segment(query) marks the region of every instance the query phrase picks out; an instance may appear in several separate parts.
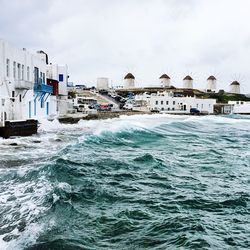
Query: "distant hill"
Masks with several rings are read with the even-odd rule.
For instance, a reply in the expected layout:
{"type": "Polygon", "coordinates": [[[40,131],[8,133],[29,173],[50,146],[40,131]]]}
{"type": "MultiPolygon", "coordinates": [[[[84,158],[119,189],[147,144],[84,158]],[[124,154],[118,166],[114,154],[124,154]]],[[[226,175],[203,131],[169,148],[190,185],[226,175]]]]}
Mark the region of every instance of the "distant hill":
{"type": "Polygon", "coordinates": [[[212,98],[217,99],[217,102],[220,103],[227,103],[229,101],[250,101],[250,95],[238,94],[229,93],[222,91],[217,92],[219,93],[207,93],[203,95],[206,98],[212,98]]]}

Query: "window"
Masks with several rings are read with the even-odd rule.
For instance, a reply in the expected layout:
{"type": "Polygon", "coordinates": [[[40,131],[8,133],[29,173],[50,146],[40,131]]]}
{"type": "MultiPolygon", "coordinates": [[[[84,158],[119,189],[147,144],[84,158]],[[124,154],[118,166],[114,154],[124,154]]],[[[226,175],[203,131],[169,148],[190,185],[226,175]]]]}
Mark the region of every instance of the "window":
{"type": "Polygon", "coordinates": [[[163,101],[161,101],[161,105],[163,105],[163,101]]]}
{"type": "Polygon", "coordinates": [[[22,95],[20,93],[19,97],[19,101],[22,102],[22,95]]]}
{"type": "Polygon", "coordinates": [[[10,60],[8,59],[6,59],[6,76],[9,77],[10,75],[10,60]]]}
{"type": "Polygon", "coordinates": [[[158,105],[158,101],[156,101],[155,104],[158,105]]]}
{"type": "Polygon", "coordinates": [[[43,83],[45,83],[45,73],[42,74],[43,78],[43,83]]]}
{"type": "Polygon", "coordinates": [[[24,65],[22,65],[21,78],[23,81],[24,79],[24,65]]]}
{"type": "Polygon", "coordinates": [[[60,82],[64,81],[64,77],[63,74],[59,74],[59,80],[60,82]]]}
{"type": "Polygon", "coordinates": [[[12,101],[15,102],[15,91],[12,91],[12,101]]]}
{"type": "Polygon", "coordinates": [[[175,108],[172,108],[172,110],[175,110],[175,108]]]}
{"type": "Polygon", "coordinates": [[[40,74],[40,82],[43,83],[44,83],[43,80],[43,75],[41,71],[40,74]]]}
{"type": "Polygon", "coordinates": [[[18,80],[22,79],[21,78],[21,66],[18,62],[17,66],[18,80]]]}
{"type": "Polygon", "coordinates": [[[27,67],[27,79],[29,82],[30,78],[30,69],[28,65],[27,67]]]}
{"type": "Polygon", "coordinates": [[[173,101],[173,105],[175,105],[175,101],[173,101]]]}
{"type": "Polygon", "coordinates": [[[170,104],[169,103],[169,101],[166,101],[166,105],[170,104]]]}
{"type": "Polygon", "coordinates": [[[39,83],[39,69],[36,67],[34,67],[34,83],[37,84],[39,83]]]}
{"type": "Polygon", "coordinates": [[[13,62],[13,76],[15,80],[16,78],[16,62],[13,62]]]}

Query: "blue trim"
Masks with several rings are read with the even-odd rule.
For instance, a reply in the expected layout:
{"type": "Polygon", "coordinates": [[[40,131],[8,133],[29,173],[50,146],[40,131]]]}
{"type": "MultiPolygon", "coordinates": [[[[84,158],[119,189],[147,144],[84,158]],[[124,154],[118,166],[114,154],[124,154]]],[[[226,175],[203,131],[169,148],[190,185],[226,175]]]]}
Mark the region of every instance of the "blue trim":
{"type": "Polygon", "coordinates": [[[31,118],[31,101],[29,101],[29,118],[31,118]]]}
{"type": "Polygon", "coordinates": [[[45,103],[50,95],[48,94],[44,101],[45,103]]]}
{"type": "Polygon", "coordinates": [[[52,94],[53,92],[53,88],[52,86],[40,83],[39,84],[35,84],[34,86],[34,90],[35,92],[46,93],[52,94]]]}
{"type": "Polygon", "coordinates": [[[49,115],[49,102],[47,102],[46,105],[46,115],[49,115]]]}
{"type": "Polygon", "coordinates": [[[34,116],[36,116],[36,98],[34,101],[34,116]]]}

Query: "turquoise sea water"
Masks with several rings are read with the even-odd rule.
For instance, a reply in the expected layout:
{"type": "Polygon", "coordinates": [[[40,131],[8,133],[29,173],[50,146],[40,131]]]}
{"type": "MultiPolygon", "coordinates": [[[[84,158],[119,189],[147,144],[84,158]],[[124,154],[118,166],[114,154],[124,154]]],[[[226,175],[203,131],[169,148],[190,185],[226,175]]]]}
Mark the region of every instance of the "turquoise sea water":
{"type": "Polygon", "coordinates": [[[250,249],[250,116],[230,116],[226,117],[214,116],[199,117],[160,115],[141,115],[101,121],[82,121],[76,125],[61,125],[56,121],[43,123],[39,130],[39,134],[35,136],[10,140],[0,140],[0,249],[180,249],[250,249]]]}

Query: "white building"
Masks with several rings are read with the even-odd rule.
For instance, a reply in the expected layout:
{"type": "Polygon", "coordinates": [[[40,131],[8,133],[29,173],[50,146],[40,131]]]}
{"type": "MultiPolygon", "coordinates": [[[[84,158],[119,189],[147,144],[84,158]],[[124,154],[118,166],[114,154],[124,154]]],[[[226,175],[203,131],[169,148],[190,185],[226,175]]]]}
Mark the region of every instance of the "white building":
{"type": "Polygon", "coordinates": [[[240,101],[230,101],[227,103],[233,106],[232,111],[232,113],[239,114],[250,114],[250,102],[240,101]]]}
{"type": "Polygon", "coordinates": [[[230,91],[228,92],[236,94],[240,94],[240,83],[237,81],[233,81],[230,85],[230,91]]]}
{"type": "Polygon", "coordinates": [[[147,94],[137,95],[135,98],[135,102],[138,103],[139,101],[142,103],[144,102],[148,109],[148,110],[163,111],[167,113],[190,113],[190,109],[192,108],[196,108],[197,109],[201,112],[210,114],[214,112],[214,105],[216,104],[216,100],[214,99],[204,99],[193,97],[189,97],[181,96],[183,97],[176,96],[171,92],[158,92],[157,94],[153,94],[149,95],[147,94]]]}
{"type": "Polygon", "coordinates": [[[183,80],[183,88],[189,89],[193,89],[193,81],[192,77],[188,75],[189,76],[186,76],[183,80]]]}
{"type": "Polygon", "coordinates": [[[47,78],[52,80],[56,80],[58,83],[58,87],[56,87],[56,84],[52,86],[57,89],[56,94],[54,91],[53,95],[56,96],[56,100],[54,100],[56,107],[58,116],[59,115],[64,115],[67,113],[68,107],[68,87],[67,89],[68,81],[68,67],[67,65],[49,64],[46,69],[47,78]]]}
{"type": "Polygon", "coordinates": [[[124,78],[124,87],[125,89],[134,88],[135,86],[135,77],[130,73],[128,73],[124,78]]]}
{"type": "Polygon", "coordinates": [[[100,90],[108,90],[109,88],[109,79],[105,77],[101,77],[97,78],[97,89],[100,90]]]}
{"type": "Polygon", "coordinates": [[[54,110],[51,94],[53,90],[52,87],[46,84],[46,70],[47,56],[44,52],[40,51],[34,54],[32,54],[25,49],[20,49],[16,48],[5,41],[0,40],[0,90],[1,108],[2,114],[1,118],[3,123],[3,117],[7,120],[21,120],[47,118],[54,110]]]}
{"type": "Polygon", "coordinates": [[[170,78],[167,74],[163,74],[159,79],[160,79],[160,83],[162,87],[170,87],[171,83],[171,79],[170,78]]]}
{"type": "Polygon", "coordinates": [[[213,76],[209,76],[207,80],[207,92],[215,92],[217,88],[217,79],[213,76]]]}

